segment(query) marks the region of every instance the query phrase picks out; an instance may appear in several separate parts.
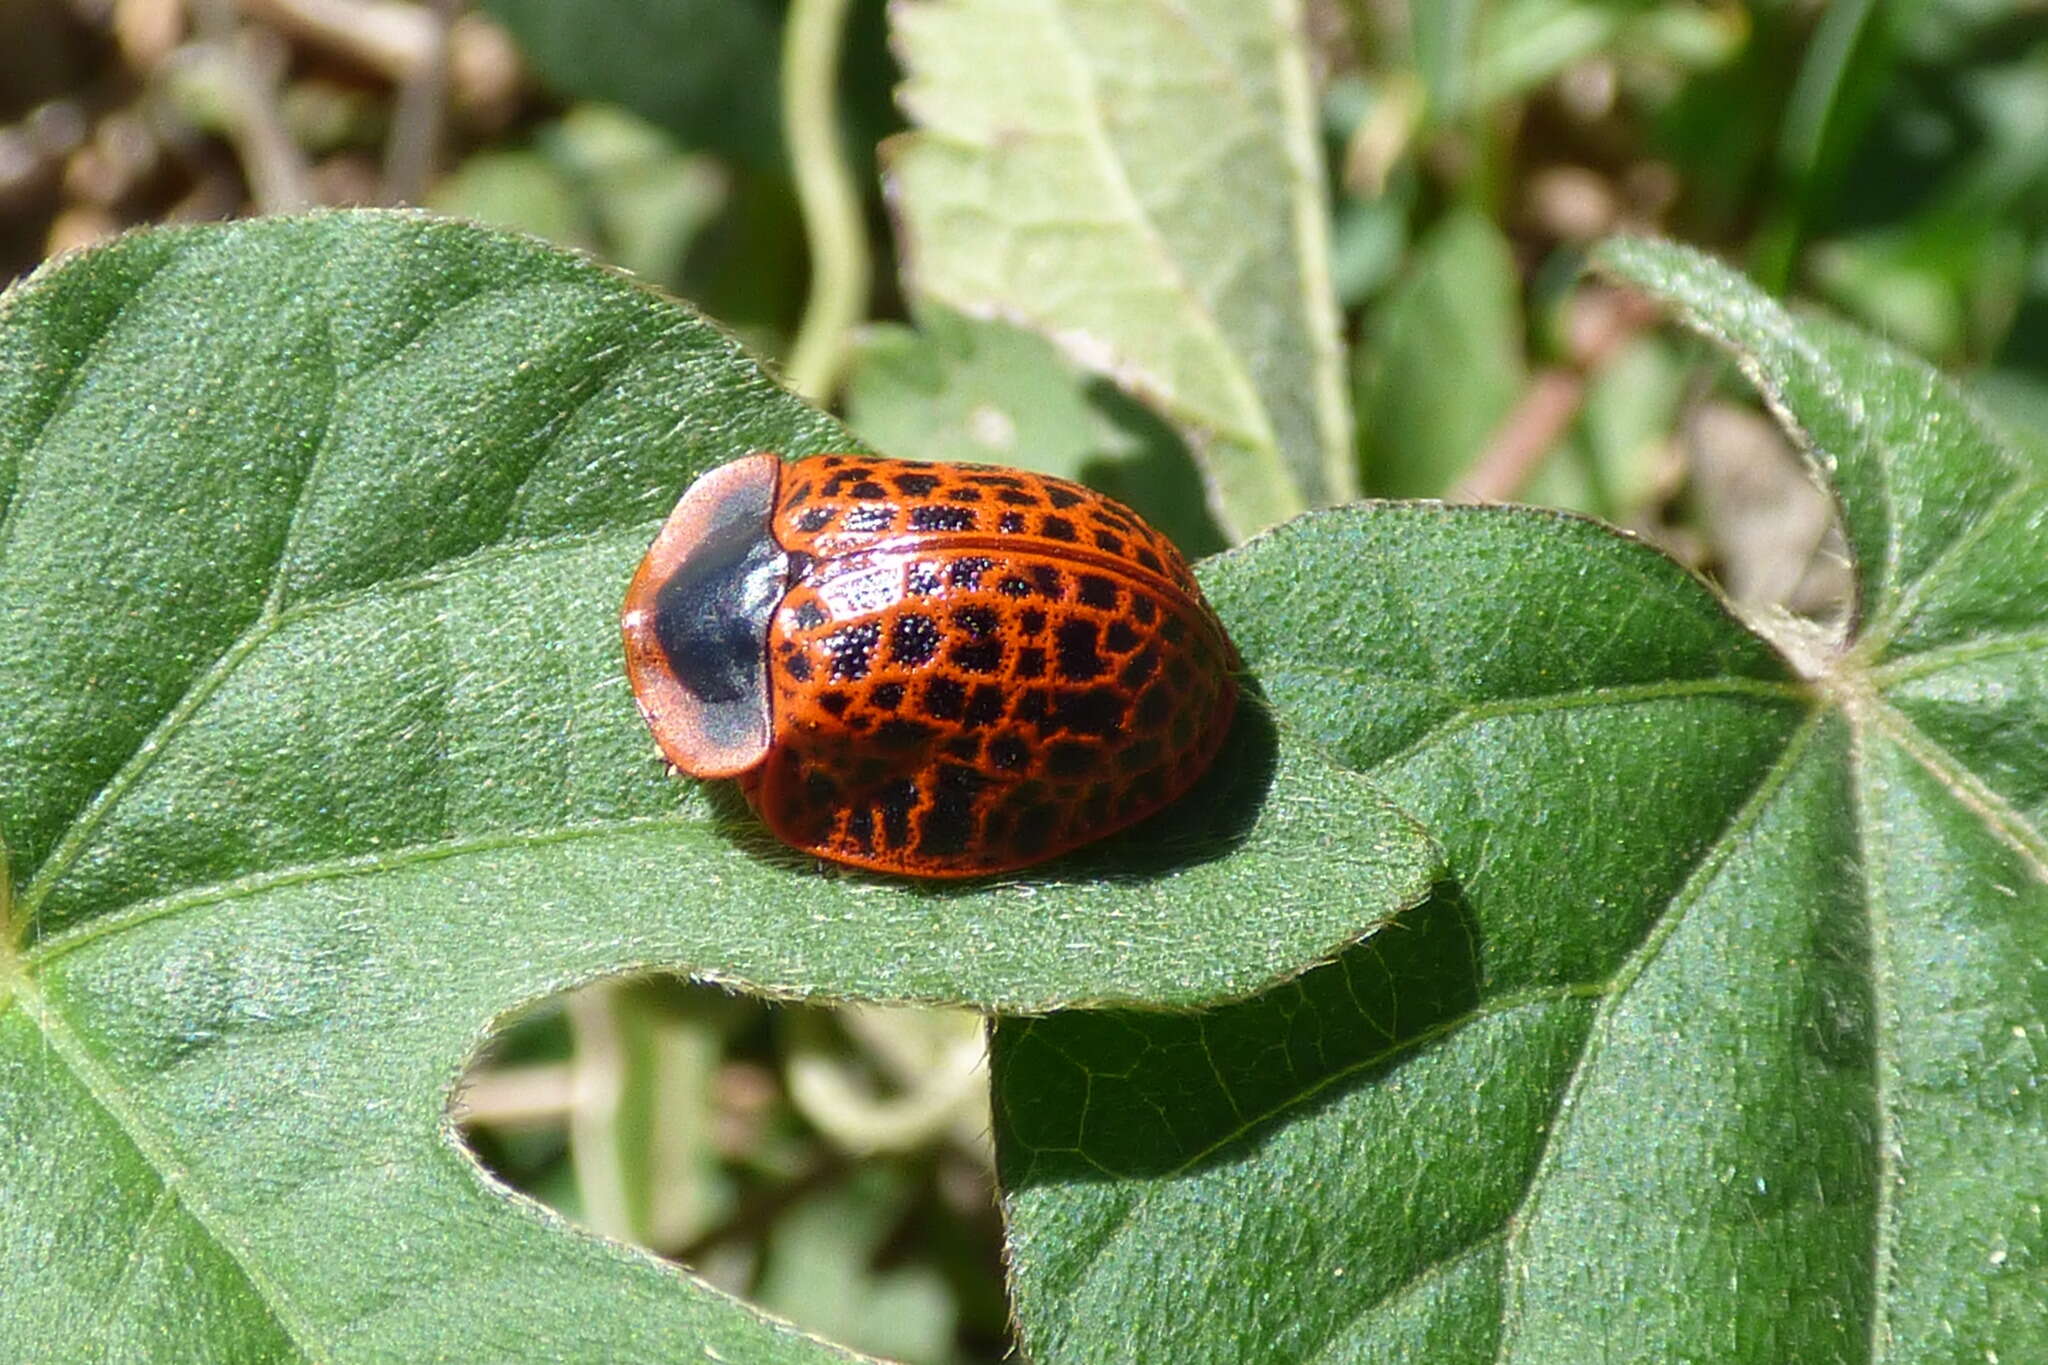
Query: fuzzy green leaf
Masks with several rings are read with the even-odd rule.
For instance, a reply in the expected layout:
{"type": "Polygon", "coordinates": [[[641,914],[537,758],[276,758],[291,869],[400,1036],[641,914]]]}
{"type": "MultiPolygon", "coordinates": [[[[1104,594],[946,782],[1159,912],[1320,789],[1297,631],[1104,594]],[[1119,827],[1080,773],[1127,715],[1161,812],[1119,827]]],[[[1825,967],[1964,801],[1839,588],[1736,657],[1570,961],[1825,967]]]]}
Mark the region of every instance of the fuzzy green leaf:
{"type": "Polygon", "coordinates": [[[1599,259],[1723,341],[1809,448],[1843,505],[1862,590],[1862,624],[1840,648],[1786,647],[1796,670],[1661,555],[1583,521],[1525,510],[1376,505],[1310,518],[1210,564],[1205,582],[1280,713],[1304,718],[1327,749],[1419,814],[1446,848],[1451,874],[1432,901],[1324,968],[1251,1000],[1190,1018],[1095,1011],[1003,1024],[996,1037],[998,1136],[1022,1339],[1036,1361],[1119,1360],[1134,1336],[1162,1359],[1503,1361],[2032,1359],[2048,1353],[2041,1178],[2048,1169],[2048,855],[2048,487],[1933,373],[1835,325],[1797,322],[1732,272],[1668,244],[1620,242],[1599,259]],[[1267,621],[1304,609],[1328,623],[1317,635],[1267,621]]]}
{"type": "Polygon", "coordinates": [[[49,267],[0,303],[0,1133],[0,1354],[9,1359],[821,1359],[839,1354],[639,1253],[573,1230],[494,1189],[458,1146],[444,1112],[450,1088],[491,1019],[571,983],[658,966],[779,994],[1039,1009],[1093,1000],[1180,1007],[1247,993],[1329,955],[1427,892],[1438,856],[1414,822],[1250,705],[1195,800],[1093,851],[996,884],[928,889],[824,870],[767,843],[729,793],[675,780],[659,762],[622,679],[617,614],[625,581],[679,488],[696,473],[754,448],[799,453],[850,445],[841,428],[774,386],[712,324],[608,271],[531,241],[411,215],[363,213],[140,234],[49,267]]]}

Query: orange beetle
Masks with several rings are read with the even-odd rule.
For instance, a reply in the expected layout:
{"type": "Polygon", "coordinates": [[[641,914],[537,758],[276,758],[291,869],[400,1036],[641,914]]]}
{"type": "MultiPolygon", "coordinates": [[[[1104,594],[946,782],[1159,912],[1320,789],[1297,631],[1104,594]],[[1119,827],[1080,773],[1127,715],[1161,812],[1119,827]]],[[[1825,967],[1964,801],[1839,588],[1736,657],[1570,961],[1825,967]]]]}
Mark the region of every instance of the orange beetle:
{"type": "Polygon", "coordinates": [[[629,586],[622,617],[628,675],[641,710],[669,762],[693,777],[739,779],[746,798],[780,840],[816,856],[905,876],[951,878],[1002,872],[1035,863],[1142,819],[1187,789],[1213,760],[1234,714],[1236,653],[1178,551],[1127,507],[1072,482],[1010,469],[828,453],[787,463],[757,452],[706,473],[683,494],[629,586]]]}

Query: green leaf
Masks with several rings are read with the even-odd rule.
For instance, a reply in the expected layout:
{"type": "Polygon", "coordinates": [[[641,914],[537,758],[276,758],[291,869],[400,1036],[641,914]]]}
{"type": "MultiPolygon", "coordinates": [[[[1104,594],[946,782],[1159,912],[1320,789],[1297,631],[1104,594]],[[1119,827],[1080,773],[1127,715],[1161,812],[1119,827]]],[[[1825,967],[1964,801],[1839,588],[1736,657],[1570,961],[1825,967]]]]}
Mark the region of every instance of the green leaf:
{"type": "Polygon", "coordinates": [[[727,792],[675,781],[658,761],[621,678],[616,612],[625,581],[678,490],[695,473],[753,448],[803,453],[852,444],[835,423],[773,386],[715,326],[611,272],[534,242],[411,215],[365,212],[140,234],[47,268],[0,303],[0,963],[0,1356],[51,1359],[819,1359],[836,1353],[648,1258],[504,1197],[459,1149],[444,1111],[452,1084],[493,1017],[576,982],[652,966],[781,994],[1037,1009],[1090,1000],[1180,1007],[1247,993],[1331,953],[1427,892],[1438,856],[1413,821],[1247,703],[1220,763],[1188,804],[1087,853],[1001,883],[932,889],[824,871],[769,844],[727,792]]]}
{"type": "Polygon", "coordinates": [[[1409,497],[1440,496],[1470,469],[1521,391],[1525,370],[1520,276],[1501,229],[1475,210],[1452,212],[1428,234],[1375,318],[1372,341],[1356,354],[1357,399],[1366,479],[1374,494],[1409,497]]]}
{"type": "Polygon", "coordinates": [[[1350,423],[1329,273],[1327,210],[1314,137],[1314,109],[1296,5],[1204,0],[1173,7],[923,0],[892,11],[907,77],[900,99],[918,130],[894,148],[892,176],[909,288],[923,300],[1033,328],[1156,408],[1181,431],[1210,482],[1211,503],[1226,530],[1242,536],[1315,503],[1344,500],[1354,490],[1350,423]]]}
{"type": "Polygon", "coordinates": [[[2048,1037],[2048,487],[1932,372],[1836,325],[1796,322],[1734,273],[1670,245],[1620,241],[1599,258],[1723,342],[1808,447],[1842,503],[1862,589],[1860,626],[1839,648],[1787,644],[1797,669],[1730,616],[1706,587],[1648,548],[1578,519],[1520,509],[1371,505],[1296,522],[1206,566],[1205,583],[1276,709],[1423,819],[1445,847],[1451,873],[1430,902],[1337,960],[1265,995],[1192,1017],[1090,1011],[1001,1024],[995,1038],[997,1133],[1020,1331],[1033,1360],[1115,1359],[1134,1335],[1162,1359],[1455,1361],[2029,1359],[2048,1353],[2040,1296],[2048,1111],[2039,1062],[2048,1037]],[[1270,621],[1284,608],[1326,620],[1313,636],[1270,621]]]}

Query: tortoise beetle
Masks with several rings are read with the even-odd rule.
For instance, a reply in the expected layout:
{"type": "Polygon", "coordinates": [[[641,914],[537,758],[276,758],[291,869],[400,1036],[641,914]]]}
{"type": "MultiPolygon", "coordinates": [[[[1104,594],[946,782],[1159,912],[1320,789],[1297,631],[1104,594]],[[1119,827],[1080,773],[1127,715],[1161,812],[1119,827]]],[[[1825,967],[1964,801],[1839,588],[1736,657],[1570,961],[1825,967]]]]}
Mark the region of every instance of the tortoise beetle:
{"type": "Polygon", "coordinates": [[[1176,548],[1128,508],[1077,483],[1012,469],[823,453],[788,462],[759,451],[707,472],[683,494],[633,578],[621,612],[627,670],[640,709],[670,763],[692,777],[738,779],[747,801],[780,840],[815,856],[907,877],[958,878],[1008,871],[1054,856],[1146,817],[1185,791],[1213,761],[1234,715],[1236,652],[1176,548]]]}

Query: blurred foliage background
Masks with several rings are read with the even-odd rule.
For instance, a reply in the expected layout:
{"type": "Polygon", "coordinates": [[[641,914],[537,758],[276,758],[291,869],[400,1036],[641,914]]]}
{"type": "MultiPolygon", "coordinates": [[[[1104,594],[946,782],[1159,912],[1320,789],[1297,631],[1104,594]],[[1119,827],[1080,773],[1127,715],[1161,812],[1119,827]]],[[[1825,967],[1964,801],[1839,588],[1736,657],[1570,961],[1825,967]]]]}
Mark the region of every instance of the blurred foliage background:
{"type": "MultiPolygon", "coordinates": [[[[1741,609],[1829,616],[1846,583],[1828,512],[1775,428],[1734,385],[1630,300],[1577,279],[1583,247],[1610,231],[1653,231],[1707,247],[1778,292],[1834,309],[1947,368],[2029,448],[2048,453],[2048,10],[2044,0],[1308,0],[1303,9],[1327,163],[1332,276],[1350,349],[1361,486],[1374,495],[1526,500],[1588,512],[1644,534],[1718,579],[1741,609]]],[[[1195,555],[1226,544],[1174,430],[1035,334],[906,299],[883,181],[899,114],[888,8],[875,0],[0,0],[0,271],[8,276],[137,224],[399,202],[522,229],[592,253],[701,306],[877,446],[900,456],[1014,461],[1085,479],[1137,505],[1195,555]]],[[[462,1113],[479,1154],[505,1179],[595,1228],[683,1259],[715,1282],[846,1344],[919,1362],[999,1360],[1007,1344],[979,1024],[959,1015],[773,1006],[670,980],[596,986],[510,1022],[465,1088],[462,1113]]]]}

